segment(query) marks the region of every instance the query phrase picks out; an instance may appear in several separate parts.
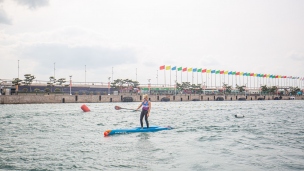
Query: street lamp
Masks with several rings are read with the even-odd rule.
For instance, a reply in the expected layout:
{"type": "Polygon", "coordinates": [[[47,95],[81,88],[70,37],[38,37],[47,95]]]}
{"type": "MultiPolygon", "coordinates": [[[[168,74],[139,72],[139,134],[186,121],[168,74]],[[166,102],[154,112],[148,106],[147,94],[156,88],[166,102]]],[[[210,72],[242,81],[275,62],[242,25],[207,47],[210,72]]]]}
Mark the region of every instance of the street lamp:
{"type": "MultiPolygon", "coordinates": [[[[223,86],[223,93],[225,96],[225,92],[226,88],[227,87],[223,86]]],[[[225,82],[221,83],[224,85],[225,85],[225,82]]]]}
{"type": "Polygon", "coordinates": [[[175,80],[175,97],[176,95],[176,90],[177,84],[177,80],[175,80]]]}
{"type": "Polygon", "coordinates": [[[276,88],[277,93],[277,97],[278,95],[279,91],[278,93],[279,87],[279,85],[277,85],[277,90],[276,88]]]}
{"type": "Polygon", "coordinates": [[[150,91],[150,86],[151,88],[150,80],[152,79],[148,79],[148,82],[149,94],[151,94],[150,91]]]}
{"type": "Polygon", "coordinates": [[[108,77],[108,95],[110,95],[110,81],[111,77],[108,77]]]}
{"type": "Polygon", "coordinates": [[[205,94],[205,87],[206,89],[205,85],[205,81],[203,85],[204,91],[204,96],[205,94]]]}
{"type": "Polygon", "coordinates": [[[19,59],[18,61],[18,81],[19,79],[19,59]]]}
{"type": "Polygon", "coordinates": [[[71,77],[72,79],[72,75],[68,76],[70,77],[70,95],[72,95],[71,90],[72,82],[71,77]]]}
{"type": "Polygon", "coordinates": [[[261,90],[262,84],[260,84],[259,93],[260,96],[261,94],[261,90]]]}
{"type": "Polygon", "coordinates": [[[247,83],[245,85],[245,98],[246,96],[247,83]]]}

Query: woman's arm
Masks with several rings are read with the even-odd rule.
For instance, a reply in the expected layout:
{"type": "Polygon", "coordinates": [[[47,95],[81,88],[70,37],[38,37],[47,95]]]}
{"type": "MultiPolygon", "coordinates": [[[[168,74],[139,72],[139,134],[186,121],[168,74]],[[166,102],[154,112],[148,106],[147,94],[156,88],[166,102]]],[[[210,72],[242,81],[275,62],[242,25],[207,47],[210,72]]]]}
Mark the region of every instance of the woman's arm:
{"type": "Polygon", "coordinates": [[[149,100],[149,107],[147,116],[149,117],[151,108],[151,102],[149,100]]]}
{"type": "Polygon", "coordinates": [[[136,110],[138,110],[142,105],[142,103],[141,103],[136,110]]]}

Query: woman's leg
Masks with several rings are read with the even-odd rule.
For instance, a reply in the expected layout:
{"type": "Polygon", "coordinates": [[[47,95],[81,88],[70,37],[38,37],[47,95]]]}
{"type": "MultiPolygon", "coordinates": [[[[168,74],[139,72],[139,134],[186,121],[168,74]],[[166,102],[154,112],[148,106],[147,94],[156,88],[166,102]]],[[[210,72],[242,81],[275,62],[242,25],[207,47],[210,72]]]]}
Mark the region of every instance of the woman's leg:
{"type": "Polygon", "coordinates": [[[143,109],[140,116],[140,120],[141,128],[143,128],[143,118],[145,114],[144,115],[144,111],[143,109]]]}
{"type": "Polygon", "coordinates": [[[148,111],[146,111],[145,114],[145,120],[147,128],[149,128],[148,115],[147,117],[148,111]]]}

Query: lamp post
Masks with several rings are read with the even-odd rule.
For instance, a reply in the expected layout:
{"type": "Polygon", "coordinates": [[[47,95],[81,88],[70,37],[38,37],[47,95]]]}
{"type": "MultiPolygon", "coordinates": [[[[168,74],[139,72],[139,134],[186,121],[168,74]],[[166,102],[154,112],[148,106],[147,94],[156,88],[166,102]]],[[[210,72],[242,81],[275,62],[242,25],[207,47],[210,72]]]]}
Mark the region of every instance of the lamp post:
{"type": "Polygon", "coordinates": [[[110,95],[110,81],[111,77],[108,77],[108,95],[110,95]]]}
{"type": "MultiPolygon", "coordinates": [[[[225,89],[227,88],[223,86],[223,93],[225,96],[225,89]]],[[[225,82],[224,82],[221,84],[225,85],[225,82]]]]}
{"type": "Polygon", "coordinates": [[[72,79],[71,81],[72,75],[68,76],[70,77],[70,95],[72,95],[71,91],[72,83],[72,79]]]}
{"type": "Polygon", "coordinates": [[[0,79],[0,97],[2,94],[2,81],[0,79]]]}
{"type": "Polygon", "coordinates": [[[55,77],[55,61],[54,63],[54,79],[55,77]]]}
{"type": "Polygon", "coordinates": [[[259,93],[260,96],[261,94],[261,90],[262,84],[260,84],[259,93]]]}
{"type": "Polygon", "coordinates": [[[148,79],[148,82],[149,94],[152,94],[150,92],[151,86],[150,82],[151,80],[152,79],[148,79]]]}
{"type": "Polygon", "coordinates": [[[19,59],[18,61],[18,81],[19,79],[19,59]]]}
{"type": "Polygon", "coordinates": [[[246,96],[247,83],[245,85],[245,98],[246,96]]]}
{"type": "Polygon", "coordinates": [[[205,85],[205,81],[203,85],[204,91],[204,96],[205,94],[205,87],[206,89],[205,85]]]}
{"type": "Polygon", "coordinates": [[[176,95],[176,90],[177,84],[177,80],[175,80],[175,97],[176,95]]]}
{"type": "Polygon", "coordinates": [[[157,81],[157,87],[158,85],[158,69],[157,71],[156,77],[157,81]]]}
{"type": "Polygon", "coordinates": [[[278,95],[279,85],[277,85],[277,90],[276,88],[277,93],[277,97],[278,95]]]}

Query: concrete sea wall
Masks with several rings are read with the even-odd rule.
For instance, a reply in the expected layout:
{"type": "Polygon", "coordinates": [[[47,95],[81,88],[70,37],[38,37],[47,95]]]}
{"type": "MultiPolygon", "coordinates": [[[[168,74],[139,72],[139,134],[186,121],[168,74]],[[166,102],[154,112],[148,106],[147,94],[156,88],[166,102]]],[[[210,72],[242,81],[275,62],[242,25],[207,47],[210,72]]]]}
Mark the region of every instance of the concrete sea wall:
{"type": "MultiPolygon", "coordinates": [[[[0,95],[0,104],[27,104],[50,103],[98,103],[119,102],[123,102],[125,97],[132,97],[134,102],[139,102],[143,100],[141,95],[122,94],[118,95],[74,95],[52,94],[48,95],[48,94],[30,94],[26,95],[0,95]]],[[[242,95],[204,95],[184,94],[182,95],[149,95],[149,99],[155,102],[165,100],[162,98],[169,99],[176,102],[181,101],[215,101],[219,98],[223,98],[226,101],[235,101],[243,99],[243,100],[250,101],[259,100],[257,99],[273,100],[279,96],[269,95],[265,96],[259,95],[246,96],[242,95]]],[[[294,96],[296,100],[304,100],[304,96],[294,96]]],[[[282,96],[282,100],[289,100],[291,96],[282,96]]]]}

